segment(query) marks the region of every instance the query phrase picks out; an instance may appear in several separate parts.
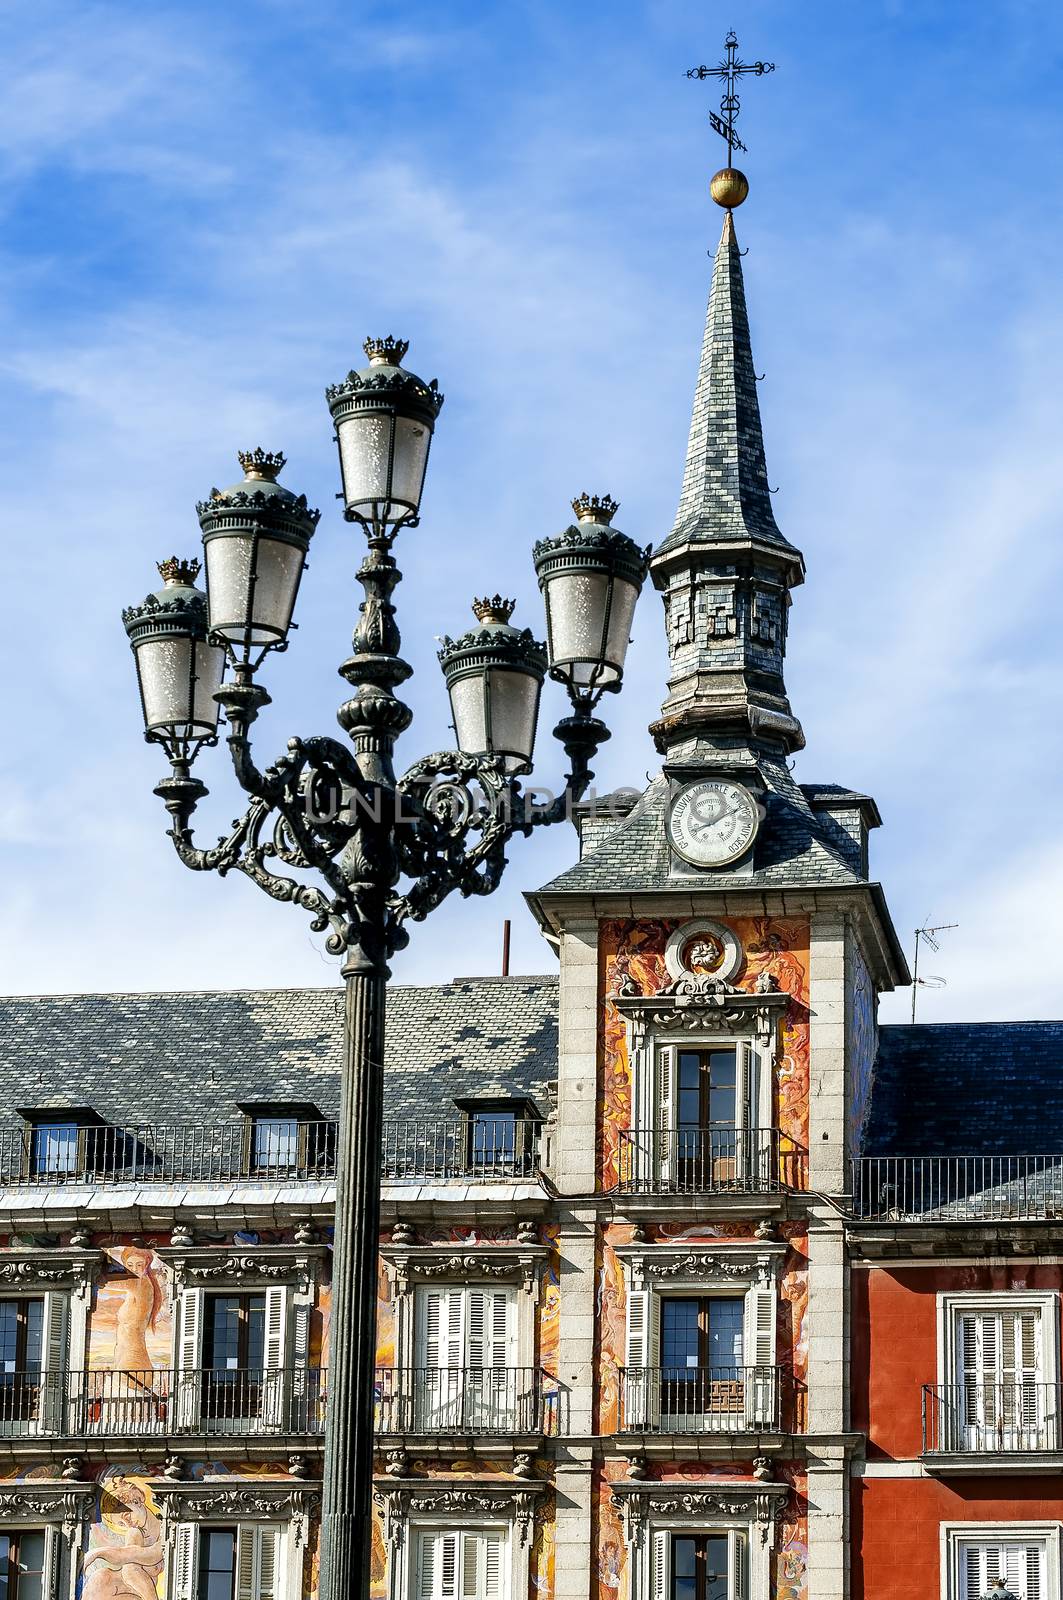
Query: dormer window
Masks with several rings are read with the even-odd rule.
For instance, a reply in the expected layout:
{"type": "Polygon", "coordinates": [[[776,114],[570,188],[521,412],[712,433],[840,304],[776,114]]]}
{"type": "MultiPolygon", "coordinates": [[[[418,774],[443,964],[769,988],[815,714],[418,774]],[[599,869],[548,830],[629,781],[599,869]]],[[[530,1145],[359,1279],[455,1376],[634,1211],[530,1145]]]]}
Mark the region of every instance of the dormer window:
{"type": "Polygon", "coordinates": [[[299,1123],[296,1117],[267,1117],[253,1118],[252,1129],[251,1167],[253,1171],[289,1171],[299,1164],[299,1123]]]}
{"type": "Polygon", "coordinates": [[[466,1120],[466,1159],[471,1172],[484,1176],[496,1174],[501,1178],[530,1172],[541,1117],[536,1107],[526,1099],[498,1099],[455,1101],[466,1120]]]}
{"type": "Polygon", "coordinates": [[[60,1181],[93,1174],[103,1162],[107,1129],[96,1112],[88,1107],[58,1108],[19,1108],[19,1114],[27,1124],[24,1141],[24,1169],[31,1177],[47,1180],[60,1181]]]}
{"type": "Polygon", "coordinates": [[[332,1125],[324,1121],[318,1106],[305,1102],[247,1102],[238,1107],[247,1120],[245,1136],[245,1171],[252,1177],[290,1176],[294,1174],[317,1176],[331,1170],[330,1157],[333,1144],[332,1125]]]}
{"type": "Polygon", "coordinates": [[[34,1123],[32,1130],[31,1155],[31,1170],[35,1176],[74,1174],[80,1169],[79,1150],[80,1126],[75,1122],[59,1121],[34,1123]]]}

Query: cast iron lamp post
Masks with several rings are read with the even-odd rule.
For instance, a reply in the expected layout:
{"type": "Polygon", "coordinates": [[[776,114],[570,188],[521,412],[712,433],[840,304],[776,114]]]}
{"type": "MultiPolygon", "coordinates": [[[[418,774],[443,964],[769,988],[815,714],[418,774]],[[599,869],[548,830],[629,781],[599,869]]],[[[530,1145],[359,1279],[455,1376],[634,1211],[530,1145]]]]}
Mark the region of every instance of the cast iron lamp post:
{"type": "Polygon", "coordinates": [[[474,605],[478,626],[440,649],[459,749],[429,755],[396,779],[392,751],[412,714],[393,692],[412,670],[401,658],[392,593],[401,576],[391,550],[400,528],[417,526],[430,442],[443,395],[401,366],[407,345],[390,338],[365,341],[369,365],[326,391],[340,457],[345,518],[364,532],[369,550],[357,574],[364,591],[350,658],[338,669],[354,690],[337,715],[354,748],[327,737],[292,738],[284,755],[263,771],[253,761],[248,730],[270,697],[254,676],[269,652],[285,648],[306,553],[320,514],[277,482],[285,458],[258,450],[240,456],[246,479],[198,505],[206,558],[207,594],[195,588],[199,562],[162,562],[163,588],[123,614],[137,666],[147,740],[163,745],[172,772],[155,787],[173,821],[169,836],[181,860],[192,870],[241,871],[274,899],[303,907],[344,966],[345,1056],[339,1131],[321,1562],[323,1600],[355,1600],[368,1594],[372,1531],[373,1397],[386,979],[389,957],[409,941],[405,923],[422,919],[450,893],[488,895],[500,882],[509,838],[564,818],[590,786],[592,757],[609,732],[594,713],[603,692],[620,688],[633,606],[646,574],[648,553],[609,525],[616,503],[584,495],[573,503],[579,523],[535,546],[534,561],[545,600],[550,651],[509,622],[513,604],[497,596],[474,605]],[[234,773],[250,804],[227,836],[206,850],[194,845],[190,818],[208,789],[190,771],[200,748],[216,743],[219,709],[224,710],[234,773]],[[517,780],[531,768],[540,692],[546,671],[567,687],[572,710],[554,729],[571,763],[561,795],[536,805],[517,780]]]}

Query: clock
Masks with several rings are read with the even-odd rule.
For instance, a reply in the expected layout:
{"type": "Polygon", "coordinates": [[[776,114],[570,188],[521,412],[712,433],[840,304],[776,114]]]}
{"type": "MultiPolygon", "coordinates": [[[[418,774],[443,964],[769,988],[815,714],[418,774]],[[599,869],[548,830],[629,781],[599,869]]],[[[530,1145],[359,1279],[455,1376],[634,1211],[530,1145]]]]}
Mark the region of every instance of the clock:
{"type": "Polygon", "coordinates": [[[667,822],[668,837],[675,853],[691,865],[708,868],[728,865],[743,856],[753,844],[760,823],[760,810],[752,794],[741,784],[724,779],[709,778],[696,781],[682,788],[671,802],[667,822]]]}

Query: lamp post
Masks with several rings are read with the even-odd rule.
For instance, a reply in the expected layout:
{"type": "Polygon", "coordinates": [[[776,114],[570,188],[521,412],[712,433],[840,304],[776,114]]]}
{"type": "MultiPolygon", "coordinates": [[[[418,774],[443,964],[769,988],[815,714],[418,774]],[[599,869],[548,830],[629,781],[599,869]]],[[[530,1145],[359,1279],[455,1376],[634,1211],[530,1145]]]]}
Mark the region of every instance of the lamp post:
{"type": "Polygon", "coordinates": [[[393,692],[412,672],[401,656],[392,594],[401,577],[392,549],[400,529],[416,527],[432,434],[444,396],[401,365],[408,346],[390,338],[365,342],[368,365],[326,391],[339,451],[345,519],[361,527],[368,549],[357,575],[364,591],[350,658],[338,668],[353,692],[336,713],[354,748],[327,737],[292,738],[280,759],[262,771],[253,761],[249,728],[270,697],[255,677],[267,654],[285,648],[304,560],[319,514],[277,481],[285,458],[258,450],[240,456],[246,479],[198,506],[206,556],[207,595],[194,588],[199,563],[163,562],[164,589],[123,613],[141,686],[146,738],[163,746],[172,770],[155,788],[172,819],[169,835],[181,860],[194,871],[243,872],[275,900],[301,906],[342,964],[345,987],[345,1050],[339,1130],[322,1532],[322,1600],[356,1600],[368,1594],[372,1533],[373,1393],[386,983],[389,957],[408,942],[407,922],[421,920],[450,893],[488,895],[500,882],[509,838],[564,818],[592,781],[590,761],[609,731],[594,713],[603,692],[620,688],[633,604],[646,574],[648,553],[608,525],[615,503],[580,497],[577,525],[535,547],[553,653],[510,622],[513,605],[499,596],[475,603],[477,627],[439,650],[459,748],[429,755],[396,778],[392,753],[412,714],[393,692]],[[233,769],[250,804],[229,833],[210,849],[195,846],[190,819],[207,789],[190,771],[199,749],[217,742],[218,709],[224,710],[233,769]],[[548,805],[533,805],[518,781],[531,767],[540,692],[547,669],[568,688],[572,711],[554,729],[570,761],[562,792],[548,805]]]}

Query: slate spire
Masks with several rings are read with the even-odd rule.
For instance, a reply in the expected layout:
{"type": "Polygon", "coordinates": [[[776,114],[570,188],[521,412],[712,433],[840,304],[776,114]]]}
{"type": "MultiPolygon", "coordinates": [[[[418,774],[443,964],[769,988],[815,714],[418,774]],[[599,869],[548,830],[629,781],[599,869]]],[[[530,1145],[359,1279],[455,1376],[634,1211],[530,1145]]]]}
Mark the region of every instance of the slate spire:
{"type": "Polygon", "coordinates": [[[650,572],[664,599],[670,663],[668,694],[653,733],[659,749],[669,757],[712,763],[714,753],[783,756],[804,745],[803,735],[786,698],[783,669],[790,591],[804,576],[803,558],[778,529],[769,489],[741,261],[732,213],[728,206],[715,262],[679,505],[673,530],[654,553],[650,572]]]}

